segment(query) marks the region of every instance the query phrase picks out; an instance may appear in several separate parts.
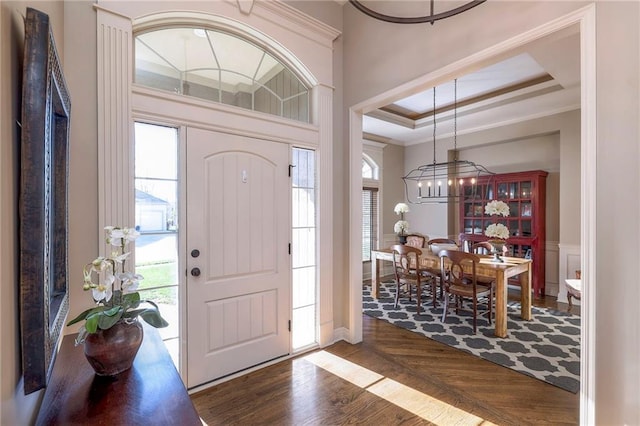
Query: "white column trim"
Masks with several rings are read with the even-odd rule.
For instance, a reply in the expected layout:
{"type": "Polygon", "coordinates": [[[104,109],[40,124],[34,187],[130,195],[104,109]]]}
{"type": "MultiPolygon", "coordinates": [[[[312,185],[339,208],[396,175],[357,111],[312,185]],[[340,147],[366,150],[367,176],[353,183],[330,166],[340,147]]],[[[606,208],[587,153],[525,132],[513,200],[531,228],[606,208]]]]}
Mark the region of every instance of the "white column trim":
{"type": "Polygon", "coordinates": [[[581,257],[583,265],[581,278],[583,289],[581,312],[581,343],[580,423],[586,425],[594,425],[596,418],[595,408],[596,394],[596,305],[595,301],[596,247],[597,153],[596,125],[597,119],[596,62],[596,5],[592,4],[580,10],[581,46],[581,193],[581,257]]]}
{"type": "Polygon", "coordinates": [[[318,260],[319,308],[319,343],[321,347],[328,346],[334,342],[333,288],[333,257],[334,253],[333,246],[333,88],[325,85],[318,85],[313,90],[315,121],[318,125],[319,137],[319,154],[318,163],[319,187],[318,260]]]}
{"type": "Polygon", "coordinates": [[[124,226],[134,226],[134,210],[135,206],[133,180],[134,161],[133,146],[133,132],[131,116],[131,98],[133,51],[132,34],[132,23],[130,19],[102,8],[97,8],[97,76],[98,92],[97,96],[98,116],[98,210],[99,240],[104,241],[103,229],[105,225],[124,226]]]}

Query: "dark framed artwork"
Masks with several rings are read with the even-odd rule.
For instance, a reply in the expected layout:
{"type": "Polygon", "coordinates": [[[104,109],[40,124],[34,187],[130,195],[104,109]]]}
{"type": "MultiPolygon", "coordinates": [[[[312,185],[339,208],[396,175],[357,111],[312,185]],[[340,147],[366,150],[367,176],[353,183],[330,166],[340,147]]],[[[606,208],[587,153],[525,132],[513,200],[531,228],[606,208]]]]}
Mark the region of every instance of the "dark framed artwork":
{"type": "Polygon", "coordinates": [[[54,361],[63,326],[69,309],[68,288],[68,177],[70,100],[54,41],[48,15],[28,7],[25,22],[25,36],[22,97],[22,123],[20,165],[20,197],[19,204],[20,226],[20,299],[22,362],[25,395],[46,387],[54,361]]]}

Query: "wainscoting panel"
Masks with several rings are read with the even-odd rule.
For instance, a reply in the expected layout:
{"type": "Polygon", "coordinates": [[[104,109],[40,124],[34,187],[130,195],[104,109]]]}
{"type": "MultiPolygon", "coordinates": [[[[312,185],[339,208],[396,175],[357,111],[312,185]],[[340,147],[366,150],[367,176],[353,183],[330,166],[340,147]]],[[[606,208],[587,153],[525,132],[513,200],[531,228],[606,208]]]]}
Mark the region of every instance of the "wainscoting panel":
{"type": "Polygon", "coordinates": [[[558,279],[559,263],[559,258],[558,241],[546,241],[545,248],[545,295],[554,296],[554,297],[558,295],[559,287],[558,279]]]}
{"type": "MultiPolygon", "coordinates": [[[[565,278],[575,278],[575,271],[581,269],[581,246],[577,245],[558,244],[559,250],[559,273],[558,277],[559,285],[558,302],[566,303],[568,302],[567,298],[565,282],[565,278]]],[[[580,301],[574,299],[572,304],[579,305],[580,301]]]]}

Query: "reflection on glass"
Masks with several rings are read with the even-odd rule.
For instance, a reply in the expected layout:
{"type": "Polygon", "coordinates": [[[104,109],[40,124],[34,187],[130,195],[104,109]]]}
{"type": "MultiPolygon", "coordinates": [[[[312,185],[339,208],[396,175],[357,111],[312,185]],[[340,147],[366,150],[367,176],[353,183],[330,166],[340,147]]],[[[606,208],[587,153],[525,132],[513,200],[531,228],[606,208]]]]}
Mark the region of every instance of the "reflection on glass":
{"type": "Polygon", "coordinates": [[[519,198],[518,183],[516,182],[512,183],[510,183],[509,188],[509,192],[508,197],[512,199],[515,198],[519,198]]]}
{"type": "Polygon", "coordinates": [[[507,198],[508,194],[508,188],[507,183],[502,183],[498,184],[497,193],[498,191],[498,198],[501,199],[507,198]]]}
{"type": "Polygon", "coordinates": [[[516,202],[510,202],[508,203],[509,207],[509,215],[512,217],[517,217],[520,215],[519,208],[519,204],[516,200],[516,202]]]}

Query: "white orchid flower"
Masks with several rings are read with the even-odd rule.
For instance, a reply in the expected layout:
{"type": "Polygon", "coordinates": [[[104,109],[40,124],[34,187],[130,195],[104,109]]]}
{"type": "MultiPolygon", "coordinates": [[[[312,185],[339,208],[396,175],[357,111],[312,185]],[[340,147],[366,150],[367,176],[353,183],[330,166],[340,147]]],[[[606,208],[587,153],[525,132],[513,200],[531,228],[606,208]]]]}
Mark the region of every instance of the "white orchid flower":
{"type": "Polygon", "coordinates": [[[131,273],[133,272],[126,272],[118,274],[118,278],[121,282],[121,287],[123,294],[133,293],[137,290],[140,281],[144,279],[142,275],[131,273]]]}
{"type": "Polygon", "coordinates": [[[111,298],[113,294],[113,285],[115,281],[115,276],[108,270],[102,282],[96,285],[92,290],[94,300],[99,301],[97,302],[103,301],[108,302],[111,298]]]}
{"type": "Polygon", "coordinates": [[[126,246],[129,242],[134,241],[140,236],[140,233],[133,228],[119,228],[110,226],[105,228],[106,234],[107,234],[106,241],[107,243],[117,247],[122,247],[126,246]]]}

